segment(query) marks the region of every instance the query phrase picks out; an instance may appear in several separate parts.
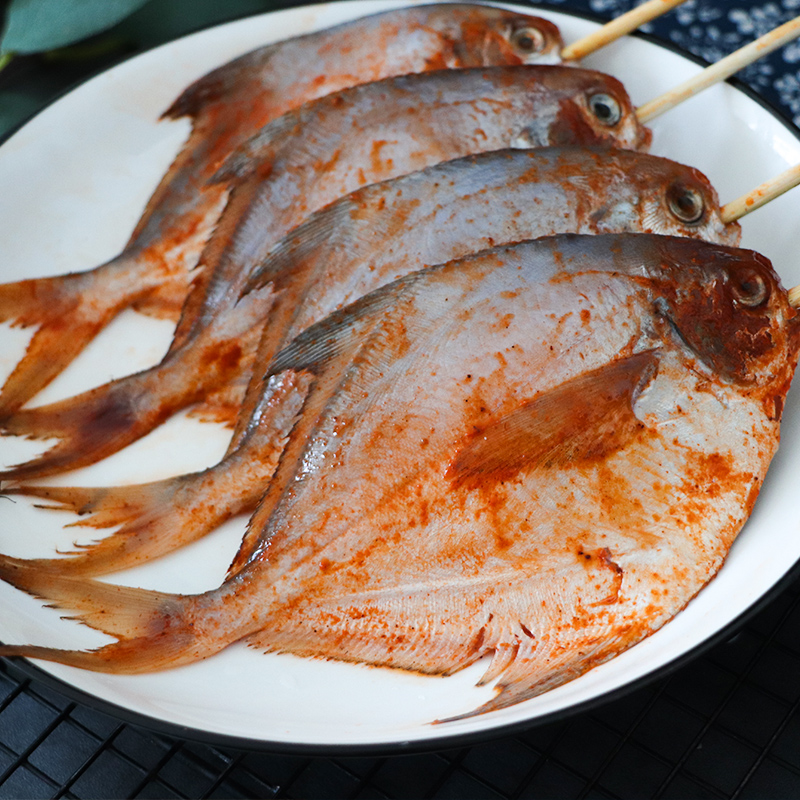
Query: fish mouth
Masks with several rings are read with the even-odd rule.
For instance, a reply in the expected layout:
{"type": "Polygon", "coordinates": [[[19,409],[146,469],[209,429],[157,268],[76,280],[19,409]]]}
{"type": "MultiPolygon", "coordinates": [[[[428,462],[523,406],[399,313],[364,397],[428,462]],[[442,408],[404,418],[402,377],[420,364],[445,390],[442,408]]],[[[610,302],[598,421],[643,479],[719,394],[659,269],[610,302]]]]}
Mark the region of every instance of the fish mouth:
{"type": "Polygon", "coordinates": [[[653,133],[649,127],[642,125],[639,130],[635,149],[644,152],[649,152],[652,143],[653,133]]]}
{"type": "Polygon", "coordinates": [[[787,320],[787,336],[789,347],[788,349],[795,358],[800,352],[800,310],[797,310],[797,313],[792,317],[787,320]]]}

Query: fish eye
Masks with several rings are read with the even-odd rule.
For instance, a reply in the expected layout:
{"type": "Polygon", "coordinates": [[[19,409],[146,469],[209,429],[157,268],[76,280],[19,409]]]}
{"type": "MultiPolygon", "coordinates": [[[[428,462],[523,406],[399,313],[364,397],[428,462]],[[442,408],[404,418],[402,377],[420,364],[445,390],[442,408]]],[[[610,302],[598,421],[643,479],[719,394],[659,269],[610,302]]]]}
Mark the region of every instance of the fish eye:
{"type": "Polygon", "coordinates": [[[510,38],[510,42],[513,48],[518,52],[524,55],[530,55],[541,51],[544,47],[545,43],[545,39],[541,31],[533,27],[523,27],[513,31],[510,38]]]}
{"type": "Polygon", "coordinates": [[[733,297],[736,304],[747,308],[754,308],[763,304],[768,298],[770,293],[768,284],[760,274],[753,270],[743,270],[733,276],[730,284],[733,297]]]}
{"type": "Polygon", "coordinates": [[[693,224],[698,222],[703,218],[705,210],[705,202],[701,193],[695,189],[677,183],[671,185],[667,191],[666,198],[669,209],[674,216],[681,221],[688,224],[693,224]]]}
{"type": "Polygon", "coordinates": [[[594,115],[602,125],[612,126],[618,123],[622,117],[622,113],[620,105],[616,99],[610,95],[605,93],[597,93],[589,97],[588,101],[589,107],[594,115]]]}

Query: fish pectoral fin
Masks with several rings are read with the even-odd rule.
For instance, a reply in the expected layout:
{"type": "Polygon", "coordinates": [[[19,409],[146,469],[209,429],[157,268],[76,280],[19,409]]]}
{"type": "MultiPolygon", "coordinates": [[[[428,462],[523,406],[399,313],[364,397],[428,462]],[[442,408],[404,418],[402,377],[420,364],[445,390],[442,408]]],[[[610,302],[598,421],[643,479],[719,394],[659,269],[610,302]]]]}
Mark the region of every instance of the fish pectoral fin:
{"type": "Polygon", "coordinates": [[[643,426],[634,413],[633,406],[638,395],[656,374],[659,356],[651,350],[620,359],[572,379],[542,394],[469,437],[457,453],[448,470],[452,482],[458,486],[476,486],[487,480],[502,480],[512,477],[523,468],[549,468],[600,460],[623,448],[643,426]]]}

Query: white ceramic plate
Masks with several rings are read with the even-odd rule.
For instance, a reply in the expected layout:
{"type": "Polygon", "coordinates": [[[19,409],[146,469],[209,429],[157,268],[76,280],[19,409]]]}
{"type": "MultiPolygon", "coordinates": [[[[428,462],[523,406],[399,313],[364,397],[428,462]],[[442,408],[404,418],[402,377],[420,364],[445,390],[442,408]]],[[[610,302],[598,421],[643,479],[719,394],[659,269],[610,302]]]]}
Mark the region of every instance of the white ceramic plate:
{"type": "MultiPolygon", "coordinates": [[[[276,747],[382,747],[443,741],[525,723],[578,707],[625,687],[682,656],[730,624],[772,588],[800,558],[800,523],[793,505],[800,471],[800,398],[794,390],[786,407],[782,448],[769,473],[756,509],[718,577],[674,620],[649,639],[571,683],[522,704],[474,718],[433,726],[431,721],[474,709],[490,696],[491,688],[475,689],[483,664],[444,680],[390,670],[287,656],[266,656],[237,645],[202,663],[153,675],[112,677],[44,663],[42,668],[72,688],[156,722],[188,727],[187,735],[233,736],[276,747]]],[[[159,115],[188,83],[230,58],[265,43],[394,6],[399,2],[344,2],[278,12],[217,27],[157,48],[91,80],[41,113],[0,148],[0,281],[87,269],[121,250],[145,203],[188,132],[188,121],[157,122],[159,115]]],[[[699,167],[716,185],[724,203],[800,160],[800,143],[791,129],[743,93],[727,85],[716,87],[652,123],[654,152],[699,167]]],[[[224,452],[228,434],[221,428],[180,417],[107,461],[50,482],[77,485],[99,485],[155,479],[213,464],[224,452]]],[[[77,362],[37,399],[37,403],[57,399],[156,362],[169,344],[170,326],[128,312],[116,321],[77,362]]],[[[200,543],[146,567],[115,577],[116,581],[171,591],[194,592],[217,586],[237,546],[246,520],[237,518],[200,543]]],[[[694,62],[642,40],[629,38],[605,49],[584,63],[621,78],[637,106],[700,70],[694,62]]],[[[0,584],[0,640],[68,646],[95,646],[108,639],[59,615],[5,584],[0,584]]],[[[769,256],[788,287],[800,283],[800,229],[796,197],[787,196],[743,220],[743,244],[769,256]]],[[[67,546],[82,529],[62,529],[74,516],[35,509],[27,500],[0,500],[0,551],[26,557],[50,555],[54,545],[67,546]]],[[[0,326],[0,380],[24,352],[29,333],[0,326]]],[[[42,443],[0,438],[0,464],[12,465],[42,451],[42,443]]],[[[568,43],[597,27],[591,22],[561,14],[541,12],[558,23],[568,43]]]]}

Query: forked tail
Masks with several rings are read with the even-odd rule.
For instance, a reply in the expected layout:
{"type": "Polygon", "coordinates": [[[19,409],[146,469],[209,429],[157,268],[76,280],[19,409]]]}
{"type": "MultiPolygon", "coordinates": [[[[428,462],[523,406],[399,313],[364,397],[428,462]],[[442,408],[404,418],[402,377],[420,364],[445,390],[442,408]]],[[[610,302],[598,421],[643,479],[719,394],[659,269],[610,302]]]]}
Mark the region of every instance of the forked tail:
{"type": "Polygon", "coordinates": [[[143,589],[112,585],[93,580],[60,575],[38,569],[25,560],[2,556],[0,560],[0,578],[25,592],[46,600],[55,608],[78,611],[72,617],[95,629],[115,637],[117,641],[91,651],[70,650],[30,645],[0,645],[0,656],[20,656],[48,660],[99,672],[131,674],[161,670],[189,663],[212,655],[240,637],[236,629],[226,632],[211,627],[211,633],[204,633],[202,623],[195,611],[206,595],[178,595],[143,589]]]}
{"type": "Polygon", "coordinates": [[[37,439],[57,438],[61,440],[40,456],[0,472],[0,480],[16,481],[37,479],[93,464],[113,454],[155,429],[175,413],[200,401],[210,392],[225,386],[250,368],[262,324],[270,309],[269,292],[252,294],[233,307],[219,313],[211,326],[184,346],[171,351],[160,364],[150,369],[121,378],[75,396],[44,406],[20,410],[4,419],[0,417],[0,432],[37,439]]]}
{"type": "Polygon", "coordinates": [[[141,565],[200,539],[235,515],[252,511],[270,478],[279,453],[274,447],[272,453],[265,453],[263,458],[239,459],[231,457],[206,470],[143,484],[106,487],[62,487],[22,485],[3,490],[5,494],[18,494],[42,498],[51,502],[41,507],[74,512],[84,517],[70,526],[105,528],[120,525],[119,529],[91,544],[78,545],[58,558],[30,560],[30,564],[44,570],[70,576],[90,576],[106,574],[141,565]]]}
{"type": "Polygon", "coordinates": [[[107,280],[103,281],[98,271],[27,280],[0,285],[0,321],[12,322],[16,327],[37,327],[22,358],[7,379],[0,393],[0,415],[6,415],[20,408],[57,377],[117,314],[141,296],[141,289],[126,301],[108,285],[113,279],[113,272],[106,271],[107,280]]]}
{"type": "Polygon", "coordinates": [[[72,576],[95,576],[135,567],[173,551],[200,538],[242,510],[240,498],[228,486],[228,476],[219,469],[212,469],[204,472],[178,476],[145,484],[104,487],[76,487],[22,486],[3,489],[6,495],[18,494],[43,498],[51,503],[39,507],[73,511],[83,517],[67,527],[107,528],[119,525],[118,530],[91,543],[74,545],[74,549],[63,553],[63,557],[34,559],[30,563],[40,569],[72,576]]]}
{"type": "Polygon", "coordinates": [[[92,464],[118,451],[152,430],[167,419],[174,410],[171,404],[145,386],[155,387],[158,382],[158,369],[126,377],[68,399],[44,406],[18,411],[0,423],[3,433],[38,439],[56,438],[60,441],[44,453],[24,463],[7,469],[0,473],[0,480],[21,480],[36,479],[92,464]]]}

